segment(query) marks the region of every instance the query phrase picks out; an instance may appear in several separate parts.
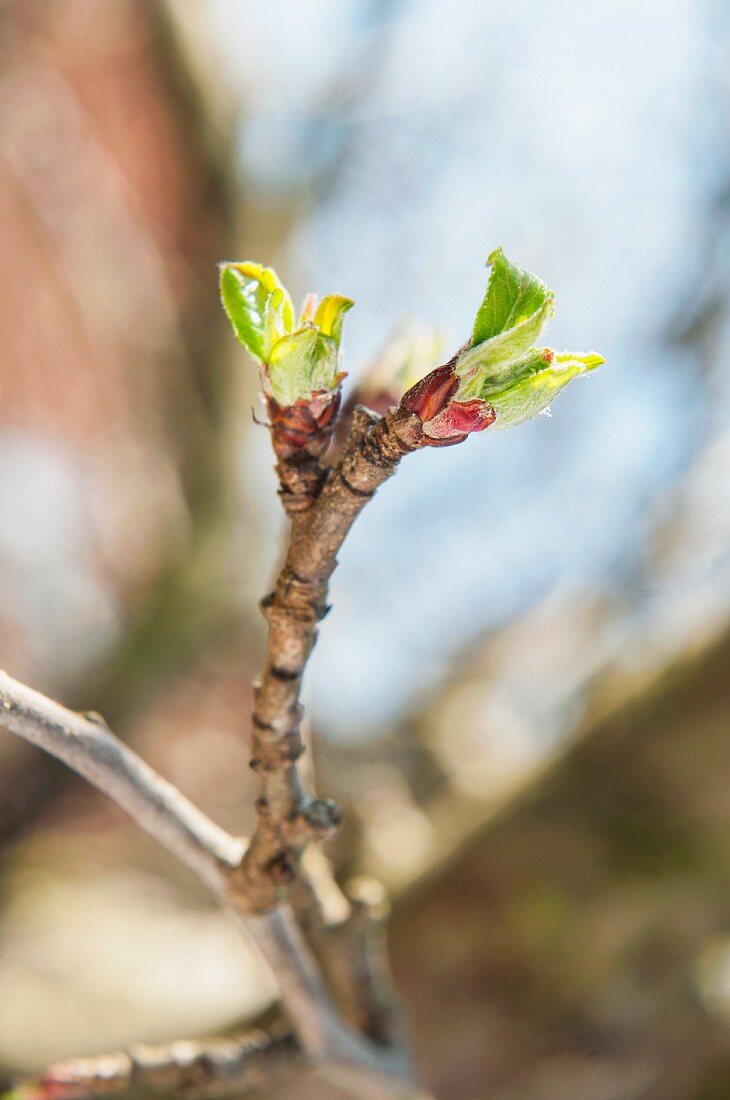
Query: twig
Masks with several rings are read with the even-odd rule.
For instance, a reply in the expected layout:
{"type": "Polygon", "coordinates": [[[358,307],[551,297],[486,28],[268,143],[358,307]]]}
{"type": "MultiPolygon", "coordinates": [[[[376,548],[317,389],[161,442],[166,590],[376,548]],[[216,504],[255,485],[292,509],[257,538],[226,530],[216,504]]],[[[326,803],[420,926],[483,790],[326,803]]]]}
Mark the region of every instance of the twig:
{"type": "Polygon", "coordinates": [[[302,927],[324,968],[328,983],[345,1018],[361,1033],[381,1045],[406,1044],[406,1034],[402,1007],[395,994],[388,957],[385,929],[390,910],[384,888],[373,878],[360,877],[349,882],[342,898],[344,910],[340,904],[333,911],[326,903],[328,863],[317,850],[311,849],[304,856],[304,873],[298,878],[293,898],[302,927]]]}
{"type": "Polygon", "coordinates": [[[134,1044],[126,1050],[90,1057],[69,1059],[49,1066],[40,1077],[22,1079],[15,1084],[14,1100],[84,1100],[88,1098],[118,1096],[132,1089],[181,1095],[187,1100],[214,1100],[264,1086],[290,1072],[305,1067],[306,1059],[294,1034],[282,1021],[268,1029],[251,1031],[241,1035],[205,1040],[180,1040],[160,1046],[134,1044]]]}
{"type": "Polygon", "coordinates": [[[271,440],[276,460],[275,467],[279,484],[279,496],[286,514],[295,522],[310,509],[318,496],[328,471],[322,460],[330,445],[340,407],[340,392],[333,396],[329,396],[317,408],[317,402],[301,402],[289,407],[281,407],[271,396],[266,397],[271,440]]]}
{"type": "MultiPolygon", "coordinates": [[[[308,512],[293,523],[289,552],[273,593],[263,602],[270,629],[266,665],[255,695],[252,763],[260,776],[257,829],[250,846],[219,828],[113,735],[99,716],[76,714],[0,673],[0,717],[6,728],[61,759],[108,796],[197,875],[252,936],[277,976],[284,1005],[306,1057],[362,1097],[415,1096],[408,1050],[394,1027],[382,972],[385,957],[362,906],[346,903],[340,919],[314,922],[310,941],[322,951],[325,971],[345,1017],[333,1001],[318,962],[290,908],[282,903],[289,897],[302,853],[309,841],[329,835],[340,821],[334,803],[308,795],[301,783],[296,762],[302,750],[300,682],[325,606],[327,584],[343,540],[361,509],[395,469],[402,456],[417,447],[421,423],[409,413],[389,413],[383,420],[361,408],[356,412],[343,458],[328,474],[319,497],[308,512]],[[363,1028],[359,1034],[347,1021],[363,1028]]],[[[318,886],[304,883],[311,904],[318,886]]],[[[328,870],[330,889],[337,889],[328,870]]]]}
{"type": "Polygon", "coordinates": [[[57,757],[109,797],[141,827],[195,873],[218,896],[226,891],[231,870],[241,862],[245,844],[217,826],[173,787],[112,734],[99,715],[74,713],[0,671],[0,721],[5,728],[57,757]]]}
{"type": "Polygon", "coordinates": [[[362,408],[356,411],[342,460],[330,471],[315,503],[293,524],[287,556],[272,593],[261,604],[268,623],[267,655],[261,679],[255,689],[251,765],[259,777],[260,793],[256,803],[258,825],[242,864],[242,893],[256,909],[263,912],[290,896],[301,854],[307,843],[332,836],[340,823],[339,809],[331,801],[312,797],[302,785],[297,762],[302,752],[300,691],[303,674],[316,639],[317,625],[327,612],[327,589],[340,547],[354,520],[382,483],[390,477],[404,455],[417,448],[421,427],[417,416],[403,411],[391,412],[382,419],[362,408]]]}
{"type": "Polygon", "coordinates": [[[191,869],[253,935],[286,991],[285,1002],[294,1019],[306,1033],[308,1049],[319,1051],[328,1045],[320,1033],[328,1030],[318,1022],[318,1004],[329,1018],[328,997],[310,952],[303,942],[289,913],[280,910],[262,917],[250,916],[248,900],[231,887],[245,850],[245,842],[232,837],[212,822],[116,737],[96,714],[91,718],[71,711],[0,672],[0,718],[4,727],[59,758],[108,796],[139,825],[191,869]]]}
{"type": "Polygon", "coordinates": [[[316,960],[289,907],[283,906],[267,913],[252,914],[250,901],[242,894],[240,867],[246,844],[218,827],[112,734],[99,716],[87,716],[75,713],[0,672],[0,725],[62,760],[118,804],[132,819],[193,871],[251,935],[274,971],[280,986],[283,1005],[290,1018],[303,1051],[311,1061],[346,1082],[359,1094],[385,1097],[401,1095],[405,1085],[410,1089],[411,1069],[405,1050],[396,1047],[381,1049],[349,1028],[336,1009],[316,960]]]}

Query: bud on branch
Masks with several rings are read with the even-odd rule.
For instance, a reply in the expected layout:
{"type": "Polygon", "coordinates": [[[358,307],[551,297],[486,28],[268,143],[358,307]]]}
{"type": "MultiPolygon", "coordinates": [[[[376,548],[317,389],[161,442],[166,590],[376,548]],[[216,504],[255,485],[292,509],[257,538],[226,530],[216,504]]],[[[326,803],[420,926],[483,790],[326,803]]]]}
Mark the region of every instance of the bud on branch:
{"type": "MultiPolygon", "coordinates": [[[[446,365],[436,367],[409,387],[400,400],[400,410],[411,417],[416,427],[414,447],[443,446],[462,442],[472,432],[515,426],[543,411],[570,380],[599,366],[604,359],[596,353],[576,354],[535,346],[544,326],[554,313],[554,294],[536,275],[511,263],[500,247],[489,256],[490,278],[468,342],[446,365]]],[[[338,354],[344,313],[352,306],[351,300],[338,295],[327,296],[319,303],[309,295],[297,322],[291,300],[272,269],[252,263],[222,265],[221,284],[223,302],[238,337],[261,363],[263,382],[277,455],[286,459],[304,453],[318,459],[327,447],[338,412],[342,374],[338,369],[338,354]]],[[[398,370],[388,359],[389,375],[375,395],[380,406],[390,395],[397,402],[397,388],[411,383],[415,356],[407,355],[398,370]]]]}
{"type": "Polygon", "coordinates": [[[319,302],[309,294],[297,321],[291,298],[274,271],[256,263],[222,263],[220,282],[223,305],[238,339],[261,365],[265,395],[283,408],[314,404],[317,416],[338,393],[343,374],[338,372],[337,362],[344,315],[353,305],[353,301],[340,295],[328,295],[319,302]]]}
{"type": "Polygon", "coordinates": [[[267,407],[285,505],[290,512],[306,510],[317,490],[321,475],[317,462],[328,448],[339,408],[343,373],[338,370],[338,358],[344,315],[353,305],[353,301],[340,295],[329,295],[318,302],[315,296],[308,294],[298,320],[290,296],[273,269],[251,262],[221,264],[220,283],[222,302],[237,337],[261,366],[262,386],[267,407]]]}
{"type": "Polygon", "coordinates": [[[599,354],[576,355],[532,346],[554,311],[554,294],[535,275],[511,263],[499,248],[487,260],[492,269],[484,299],[476,317],[470,341],[449,363],[432,371],[408,390],[401,401],[401,408],[417,415],[422,425],[421,446],[440,446],[462,442],[470,434],[490,427],[501,428],[512,427],[547,409],[554,397],[572,378],[594,369],[604,361],[599,354]]]}

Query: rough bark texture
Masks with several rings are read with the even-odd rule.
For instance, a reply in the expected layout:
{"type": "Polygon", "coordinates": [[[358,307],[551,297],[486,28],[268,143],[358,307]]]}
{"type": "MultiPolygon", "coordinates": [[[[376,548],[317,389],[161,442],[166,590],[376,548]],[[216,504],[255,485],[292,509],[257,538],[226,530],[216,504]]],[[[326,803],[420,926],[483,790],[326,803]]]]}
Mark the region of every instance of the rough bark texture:
{"type": "Polygon", "coordinates": [[[262,609],[268,624],[267,654],[262,676],[255,689],[251,766],[259,776],[260,792],[257,802],[258,825],[242,866],[242,892],[254,908],[263,911],[287,897],[295,879],[300,855],[307,842],[332,836],[341,821],[338,808],[329,800],[314,798],[303,788],[297,763],[302,751],[300,690],[305,667],[316,640],[317,625],[327,612],[328,581],[336,566],[340,546],[357,516],[378,489],[392,474],[403,456],[419,446],[420,420],[410,413],[389,413],[382,419],[362,408],[355,413],[349,439],[340,463],[329,472],[315,504],[293,523],[287,556],[273,591],[263,600],[262,609]]]}
{"type": "Polygon", "coordinates": [[[94,1057],[70,1059],[50,1066],[35,1085],[41,1094],[53,1095],[59,1100],[83,1095],[116,1096],[132,1091],[181,1095],[188,1100],[209,1100],[263,1087],[280,1077],[304,1067],[306,1062],[294,1033],[282,1022],[268,1029],[209,1040],[181,1040],[159,1046],[135,1044],[128,1049],[94,1057]]]}

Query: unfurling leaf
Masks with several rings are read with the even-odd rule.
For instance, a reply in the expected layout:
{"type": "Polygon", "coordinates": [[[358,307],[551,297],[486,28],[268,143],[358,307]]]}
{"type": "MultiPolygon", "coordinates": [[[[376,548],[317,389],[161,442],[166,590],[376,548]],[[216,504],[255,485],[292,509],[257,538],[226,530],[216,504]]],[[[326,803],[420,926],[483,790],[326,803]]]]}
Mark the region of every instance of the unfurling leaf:
{"type": "Polygon", "coordinates": [[[604,361],[600,355],[561,353],[533,346],[545,323],[554,313],[554,295],[537,276],[511,263],[500,248],[488,257],[492,270],[484,300],[478,312],[469,344],[446,365],[435,369],[410,388],[402,400],[400,407],[419,416],[422,427],[422,445],[441,445],[463,441],[468,434],[490,427],[503,428],[515,426],[545,410],[556,395],[571,379],[594,369],[604,361]]]}
{"type": "Polygon", "coordinates": [[[476,345],[518,326],[541,312],[546,304],[553,301],[553,294],[536,275],[511,263],[500,246],[491,253],[487,262],[492,268],[485,297],[475,319],[471,343],[476,345]]]}
{"type": "Polygon", "coordinates": [[[522,367],[516,365],[514,376],[506,386],[485,391],[484,398],[495,410],[495,429],[513,427],[533,417],[547,409],[556,395],[574,378],[595,369],[604,362],[603,357],[595,353],[580,355],[565,353],[557,354],[550,349],[544,349],[527,358],[522,367]]]}
{"type": "Polygon", "coordinates": [[[268,342],[275,329],[283,333],[290,331],[294,323],[294,312],[291,299],[272,268],[266,268],[257,263],[245,262],[241,263],[226,263],[221,265],[220,286],[223,305],[237,337],[255,358],[263,361],[272,350],[268,342]],[[267,324],[267,304],[270,317],[267,324]]]}
{"type": "Polygon", "coordinates": [[[342,377],[337,371],[337,347],[333,338],[324,335],[312,324],[282,338],[273,346],[266,376],[272,394],[280,405],[292,405],[299,401],[308,400],[321,391],[330,391],[337,388],[342,377]]]}
{"type": "Polygon", "coordinates": [[[298,400],[301,393],[307,390],[318,338],[318,332],[312,325],[282,337],[274,346],[268,364],[267,378],[274,396],[281,405],[292,405],[298,400]]]}
{"type": "Polygon", "coordinates": [[[224,307],[237,337],[262,365],[262,375],[265,393],[283,407],[310,401],[323,392],[331,395],[338,390],[343,374],[338,371],[337,360],[344,315],[353,305],[353,301],[341,295],[328,295],[320,302],[311,294],[306,297],[298,325],[290,296],[273,270],[253,262],[221,264],[221,294],[224,307]]]}
{"type": "Polygon", "coordinates": [[[354,303],[351,299],[334,293],[323,298],[318,307],[314,316],[314,322],[319,328],[323,335],[332,337],[338,347],[340,343],[343,323],[345,313],[353,307],[354,303]]]}
{"type": "Polygon", "coordinates": [[[491,254],[488,261],[492,268],[484,300],[477,314],[470,343],[458,358],[455,369],[463,381],[463,396],[473,396],[477,394],[485,380],[501,378],[512,361],[526,354],[534,345],[545,323],[554,314],[554,295],[537,276],[511,263],[500,247],[491,254]]]}

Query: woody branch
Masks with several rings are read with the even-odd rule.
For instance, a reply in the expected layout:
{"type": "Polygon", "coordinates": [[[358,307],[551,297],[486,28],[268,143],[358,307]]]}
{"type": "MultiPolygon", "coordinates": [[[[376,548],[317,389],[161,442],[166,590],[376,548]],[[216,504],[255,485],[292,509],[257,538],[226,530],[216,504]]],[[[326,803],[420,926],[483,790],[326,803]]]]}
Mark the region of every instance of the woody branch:
{"type": "MultiPolygon", "coordinates": [[[[359,1083],[377,1081],[382,1096],[388,1096],[391,1085],[409,1080],[411,1068],[399,1051],[378,1049],[343,1022],[308,944],[287,905],[266,913],[252,914],[240,891],[238,869],[246,844],[218,827],[112,734],[101,720],[74,713],[2,673],[0,677],[0,711],[4,727],[62,760],[109,797],[202,880],[254,940],[277,977],[281,992],[282,1006],[293,1025],[297,1043],[290,1046],[311,1065],[346,1075],[357,1094],[363,1094],[359,1083]]],[[[283,1055],[277,1046],[277,1066],[283,1055]]]]}
{"type": "MultiPolygon", "coordinates": [[[[357,897],[345,903],[344,916],[334,922],[322,920],[317,888],[305,874],[298,897],[313,941],[332,958],[324,967],[331,984],[346,1003],[345,1016],[365,1025],[360,1036],[342,1020],[308,944],[283,901],[287,892],[270,870],[282,857],[296,864],[311,833],[295,819],[318,802],[304,793],[293,760],[263,770],[262,792],[274,792],[274,814],[260,813],[259,828],[250,845],[218,828],[177,791],[113,736],[100,718],[75,714],[3,674],[0,678],[0,706],[5,727],[63,760],[106,794],[204,881],[254,938],[280,981],[283,1005],[294,1024],[300,1051],[314,1064],[336,1070],[362,1095],[363,1081],[376,1090],[373,1095],[388,1095],[394,1081],[409,1082],[411,1071],[406,1049],[393,1043],[398,1015],[385,971],[383,947],[375,931],[379,922],[370,920],[370,907],[357,897]]],[[[362,410],[354,420],[350,443],[339,466],[328,474],[323,491],[305,527],[294,528],[289,555],[272,603],[282,609],[279,632],[273,629],[269,651],[276,662],[292,652],[289,639],[306,655],[311,645],[299,604],[290,602],[290,570],[296,571],[295,591],[302,592],[301,577],[308,579],[308,592],[324,592],[339,547],[360,510],[409,449],[415,425],[412,415],[379,418],[362,410]]],[[[304,655],[297,679],[265,671],[262,683],[273,684],[274,693],[262,696],[273,709],[261,712],[258,694],[255,715],[270,713],[274,720],[266,724],[264,758],[277,732],[276,716],[298,712],[298,688],[306,659],[304,655]],[[297,692],[282,701],[275,696],[279,687],[297,692]]],[[[254,753],[262,752],[258,726],[254,725],[254,753]]]]}
{"type": "Polygon", "coordinates": [[[256,803],[258,825],[242,863],[243,892],[256,909],[266,910],[289,895],[305,844],[331,836],[339,824],[339,810],[331,801],[316,798],[303,789],[297,762],[302,752],[300,694],[303,674],[316,639],[318,621],[326,614],[328,581],[336,566],[338,552],[354,520],[379,486],[393,474],[402,456],[416,448],[420,423],[412,413],[389,413],[383,420],[362,408],[356,412],[342,459],[326,476],[320,494],[292,527],[287,557],[272,592],[261,605],[269,626],[266,659],[260,682],[256,685],[252,725],[252,765],[259,779],[260,793],[256,803]]]}
{"type": "MultiPolygon", "coordinates": [[[[597,354],[575,355],[531,346],[553,310],[553,294],[533,274],[511,264],[499,249],[489,259],[493,272],[469,342],[447,363],[419,378],[383,418],[360,407],[355,412],[341,459],[329,469],[323,463],[339,410],[341,378],[337,362],[343,315],[353,303],[338,295],[307,302],[297,323],[289,297],[273,271],[251,263],[223,265],[221,285],[224,304],[239,338],[260,362],[284,507],[292,521],[287,557],[272,593],[261,604],[268,623],[267,659],[255,690],[251,763],[259,779],[256,828],[250,845],[223,832],[119,741],[99,719],[75,714],[0,673],[0,706],[5,727],[59,757],[104,792],[193,871],[253,937],[278,978],[283,1008],[294,1030],[281,1042],[259,1043],[256,1058],[265,1062],[272,1049],[278,1066],[284,1053],[319,1067],[362,1098],[423,1097],[415,1085],[406,1042],[390,989],[381,930],[384,905],[371,889],[354,890],[348,899],[339,893],[327,861],[301,863],[309,843],[331,836],[340,822],[335,804],[305,791],[297,764],[302,751],[300,689],[319,623],[326,612],[327,588],[343,541],[360,511],[410,450],[461,443],[472,432],[518,424],[543,410],[570,379],[593,369],[603,361],[597,354]],[[338,902],[336,919],[328,913],[323,894],[330,892],[338,902]]],[[[125,1082],[142,1070],[130,1054],[107,1057],[108,1078],[125,1082]]],[[[180,1049],[174,1046],[157,1060],[182,1087],[180,1049]]],[[[79,1081],[94,1089],[105,1075],[98,1065],[77,1063],[79,1081]]],[[[201,1051],[190,1055],[190,1066],[213,1065],[201,1051]]]]}

